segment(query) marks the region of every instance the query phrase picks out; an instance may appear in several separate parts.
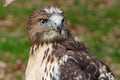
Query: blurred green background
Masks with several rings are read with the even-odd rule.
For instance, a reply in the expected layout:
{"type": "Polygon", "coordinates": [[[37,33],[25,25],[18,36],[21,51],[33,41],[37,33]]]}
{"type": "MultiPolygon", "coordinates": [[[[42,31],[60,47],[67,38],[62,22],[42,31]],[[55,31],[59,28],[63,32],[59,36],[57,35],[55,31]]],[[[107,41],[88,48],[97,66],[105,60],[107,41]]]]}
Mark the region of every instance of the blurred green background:
{"type": "Polygon", "coordinates": [[[48,5],[56,5],[61,7],[65,12],[66,19],[68,20],[69,27],[76,36],[80,38],[80,41],[84,42],[85,45],[98,57],[108,65],[110,66],[114,73],[116,77],[117,76],[116,80],[120,80],[120,79],[118,79],[120,76],[120,0],[65,0],[17,0],[13,2],[9,5],[7,7],[3,7],[4,3],[4,0],[0,0],[0,80],[23,80],[24,78],[24,73],[29,53],[30,45],[28,41],[25,28],[26,26],[29,15],[35,10],[41,7],[48,5]]]}

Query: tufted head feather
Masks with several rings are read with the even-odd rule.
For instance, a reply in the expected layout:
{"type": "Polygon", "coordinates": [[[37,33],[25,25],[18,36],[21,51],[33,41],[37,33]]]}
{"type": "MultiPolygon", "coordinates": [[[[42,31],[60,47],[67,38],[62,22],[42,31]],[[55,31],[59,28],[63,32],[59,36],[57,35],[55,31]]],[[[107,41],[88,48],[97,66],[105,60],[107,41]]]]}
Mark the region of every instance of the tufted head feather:
{"type": "Polygon", "coordinates": [[[48,7],[44,8],[45,11],[50,14],[54,13],[58,13],[59,14],[63,13],[63,12],[60,8],[51,6],[52,7],[48,7]]]}
{"type": "Polygon", "coordinates": [[[39,9],[32,13],[28,21],[27,30],[28,37],[30,41],[31,44],[38,44],[46,42],[55,42],[61,40],[63,40],[67,38],[67,33],[68,31],[66,27],[66,23],[63,11],[60,8],[51,6],[50,7],[46,7],[41,9],[39,9]]]}

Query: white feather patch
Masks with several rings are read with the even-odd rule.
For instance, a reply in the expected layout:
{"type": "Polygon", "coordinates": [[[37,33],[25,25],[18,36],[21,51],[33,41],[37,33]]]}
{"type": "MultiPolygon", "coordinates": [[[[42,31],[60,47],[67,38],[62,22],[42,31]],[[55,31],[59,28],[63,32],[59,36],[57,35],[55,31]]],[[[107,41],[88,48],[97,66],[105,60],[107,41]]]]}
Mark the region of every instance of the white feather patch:
{"type": "Polygon", "coordinates": [[[59,67],[60,68],[58,64],[57,63],[54,67],[54,76],[56,80],[60,80],[60,75],[61,75],[60,71],[59,67]]]}
{"type": "Polygon", "coordinates": [[[111,72],[107,72],[106,67],[104,66],[102,67],[101,67],[99,71],[100,71],[100,74],[99,79],[101,80],[106,77],[109,79],[107,80],[115,80],[111,72]]]}
{"type": "Polygon", "coordinates": [[[47,8],[43,9],[48,13],[50,14],[53,13],[62,13],[63,11],[57,7],[49,7],[51,8],[47,8]]]}
{"type": "Polygon", "coordinates": [[[57,14],[53,14],[50,18],[50,19],[52,22],[53,23],[52,26],[60,25],[62,21],[63,17],[57,14]]]}
{"type": "Polygon", "coordinates": [[[67,63],[68,59],[72,59],[73,60],[77,63],[78,63],[76,59],[70,56],[66,55],[65,54],[61,60],[60,59],[60,64],[62,64],[63,65],[66,61],[67,63]]]}

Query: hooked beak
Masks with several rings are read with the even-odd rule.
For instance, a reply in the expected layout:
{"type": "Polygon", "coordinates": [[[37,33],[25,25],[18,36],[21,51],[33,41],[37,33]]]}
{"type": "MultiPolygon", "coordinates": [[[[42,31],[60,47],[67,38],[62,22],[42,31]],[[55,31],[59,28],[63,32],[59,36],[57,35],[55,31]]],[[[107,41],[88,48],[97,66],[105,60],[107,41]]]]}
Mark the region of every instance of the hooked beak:
{"type": "Polygon", "coordinates": [[[62,23],[56,26],[58,31],[61,33],[63,25],[62,23]]]}
{"type": "Polygon", "coordinates": [[[57,14],[55,14],[50,17],[51,23],[52,28],[53,28],[57,31],[61,33],[61,32],[63,28],[63,17],[57,14]]]}

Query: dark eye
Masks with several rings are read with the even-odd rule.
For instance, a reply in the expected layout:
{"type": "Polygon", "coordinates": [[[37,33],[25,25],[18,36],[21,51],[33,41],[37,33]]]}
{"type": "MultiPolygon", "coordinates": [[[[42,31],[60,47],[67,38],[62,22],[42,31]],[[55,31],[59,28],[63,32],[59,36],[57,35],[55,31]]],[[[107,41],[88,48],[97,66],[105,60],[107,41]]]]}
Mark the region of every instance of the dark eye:
{"type": "Polygon", "coordinates": [[[40,23],[42,24],[46,24],[48,21],[48,19],[40,19],[40,23]]]}
{"type": "Polygon", "coordinates": [[[65,18],[63,18],[62,21],[63,24],[65,22],[65,18]]]}

